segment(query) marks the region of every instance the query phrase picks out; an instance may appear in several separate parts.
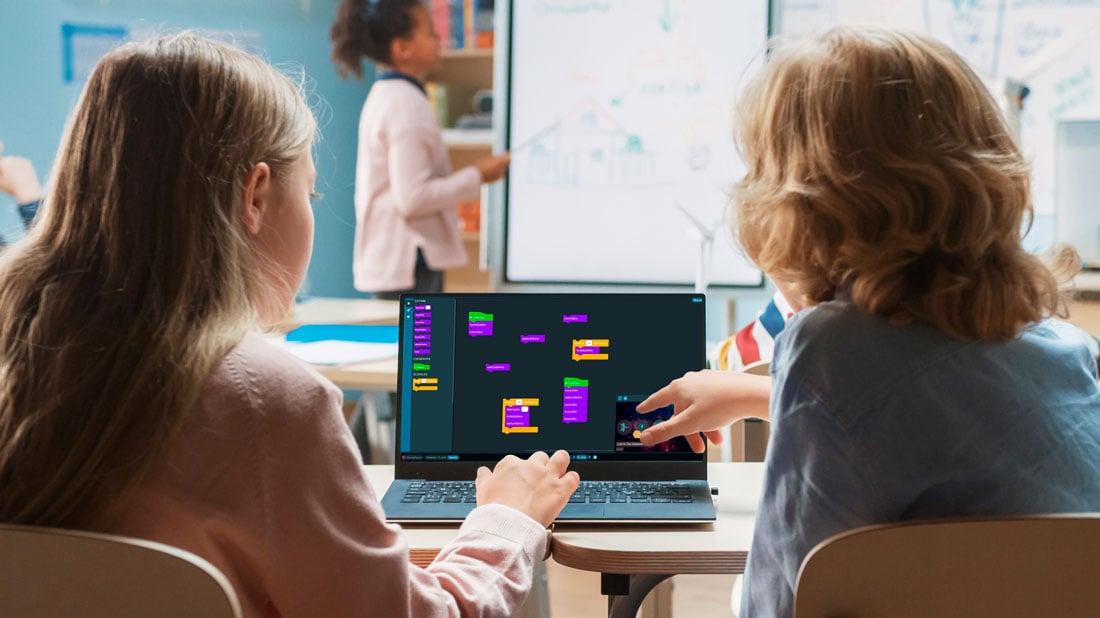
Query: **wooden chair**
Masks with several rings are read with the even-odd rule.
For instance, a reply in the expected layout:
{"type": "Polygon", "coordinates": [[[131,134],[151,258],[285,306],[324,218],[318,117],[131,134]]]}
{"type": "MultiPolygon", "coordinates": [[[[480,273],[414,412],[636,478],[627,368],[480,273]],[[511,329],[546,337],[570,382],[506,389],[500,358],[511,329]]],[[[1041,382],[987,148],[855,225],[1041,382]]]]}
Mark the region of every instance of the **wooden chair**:
{"type": "Polygon", "coordinates": [[[1056,616],[1060,618],[1100,615],[1100,513],[1023,516],[988,519],[927,520],[864,527],[838,534],[820,543],[805,557],[798,577],[794,602],[794,618],[928,617],[957,617],[1056,616]]]}
{"type": "Polygon", "coordinates": [[[208,562],[183,550],[157,543],[111,535],[48,528],[0,524],[0,615],[25,618],[56,618],[78,616],[85,618],[130,618],[156,616],[160,618],[241,618],[241,612],[237,598],[226,577],[208,562]]]}

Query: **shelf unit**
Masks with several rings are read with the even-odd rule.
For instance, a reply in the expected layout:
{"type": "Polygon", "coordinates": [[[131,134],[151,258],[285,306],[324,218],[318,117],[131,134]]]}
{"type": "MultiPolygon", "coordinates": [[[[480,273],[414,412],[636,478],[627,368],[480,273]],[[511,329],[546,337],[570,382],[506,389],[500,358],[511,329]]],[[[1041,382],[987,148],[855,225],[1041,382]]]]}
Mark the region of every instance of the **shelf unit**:
{"type": "MultiPolygon", "coordinates": [[[[446,86],[448,126],[444,127],[444,141],[447,146],[452,169],[459,169],[493,153],[493,130],[470,130],[453,128],[454,121],[461,115],[471,113],[473,95],[480,90],[491,90],[493,83],[493,49],[460,49],[442,51],[440,69],[428,77],[428,81],[439,83],[446,86]]],[[[459,292],[487,291],[489,287],[489,273],[479,270],[480,232],[463,232],[462,236],[470,259],[465,267],[446,271],[444,281],[445,290],[459,292]]],[[[482,217],[486,206],[482,204],[482,217]]]]}

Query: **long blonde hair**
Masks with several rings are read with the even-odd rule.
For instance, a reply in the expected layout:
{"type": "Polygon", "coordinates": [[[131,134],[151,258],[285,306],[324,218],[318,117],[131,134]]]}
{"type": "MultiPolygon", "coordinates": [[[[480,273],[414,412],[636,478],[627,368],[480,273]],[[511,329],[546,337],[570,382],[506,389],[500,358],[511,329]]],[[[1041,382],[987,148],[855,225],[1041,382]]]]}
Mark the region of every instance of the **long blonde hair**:
{"type": "MultiPolygon", "coordinates": [[[[860,309],[898,323],[915,320],[930,323],[951,336],[992,340],[1012,337],[1025,325],[1059,310],[1058,280],[1049,267],[1021,247],[1023,225],[1032,221],[1028,168],[986,87],[958,55],[930,36],[872,26],[839,27],[811,40],[779,46],[741,101],[737,140],[749,171],[735,192],[736,231],[747,254],[769,275],[788,282],[811,304],[844,296],[860,309]]],[[[1063,247],[1051,263],[1062,278],[1074,267],[1075,253],[1063,247]]]]}
{"type": "Polygon", "coordinates": [[[102,58],[90,77],[65,131],[40,219],[27,237],[0,257],[0,423],[0,521],[43,525],[80,526],[93,520],[134,482],[195,404],[210,371],[255,321],[255,303],[272,293],[241,219],[244,180],[253,163],[267,162],[276,181],[285,176],[292,162],[308,150],[316,124],[296,84],[261,60],[233,48],[187,33],[123,45],[102,58]]]}

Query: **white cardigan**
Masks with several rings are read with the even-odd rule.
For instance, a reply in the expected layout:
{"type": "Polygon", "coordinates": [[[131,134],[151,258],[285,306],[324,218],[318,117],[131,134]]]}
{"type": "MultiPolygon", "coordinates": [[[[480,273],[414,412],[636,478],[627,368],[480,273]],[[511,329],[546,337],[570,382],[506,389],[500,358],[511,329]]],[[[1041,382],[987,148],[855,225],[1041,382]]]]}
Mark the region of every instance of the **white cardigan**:
{"type": "Polygon", "coordinates": [[[428,266],[437,270],[463,266],[467,260],[457,213],[457,203],[462,200],[477,199],[481,182],[480,172],[472,165],[452,174],[439,125],[427,97],[413,83],[400,79],[375,81],[364,104],[360,120],[355,193],[357,227],[354,248],[354,286],[361,291],[393,291],[413,288],[417,247],[422,249],[428,266]]]}

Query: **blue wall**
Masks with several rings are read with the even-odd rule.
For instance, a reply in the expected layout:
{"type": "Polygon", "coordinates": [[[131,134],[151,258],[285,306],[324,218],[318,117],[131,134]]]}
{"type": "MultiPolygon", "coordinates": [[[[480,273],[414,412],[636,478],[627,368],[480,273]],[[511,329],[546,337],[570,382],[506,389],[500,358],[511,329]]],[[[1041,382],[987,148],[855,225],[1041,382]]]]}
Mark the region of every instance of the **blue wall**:
{"type": "MultiPolygon", "coordinates": [[[[364,82],[340,81],[329,59],[328,31],[339,0],[35,0],[28,2],[5,0],[0,13],[0,141],[5,141],[7,154],[30,157],[43,179],[49,171],[66,118],[82,87],[79,74],[71,84],[64,80],[63,25],[112,28],[121,27],[134,34],[190,28],[236,33],[245,47],[258,46],[261,54],[273,62],[301,66],[312,81],[313,101],[322,132],[316,149],[317,189],[326,196],[316,204],[316,241],[307,283],[307,293],[317,296],[357,296],[352,284],[351,267],[354,224],[353,191],[358,114],[369,87],[372,69],[369,63],[364,66],[368,78],[364,82]]],[[[708,338],[714,341],[725,336],[730,325],[744,325],[768,301],[770,289],[730,291],[712,290],[708,315],[708,338]],[[728,300],[736,300],[735,312],[728,311],[728,300]]],[[[1026,242],[1031,250],[1043,250],[1053,242],[1053,216],[1038,217],[1026,242]]],[[[21,228],[12,202],[0,195],[0,236],[17,238],[21,228]]]]}
{"type": "MultiPolygon", "coordinates": [[[[272,62],[303,68],[310,80],[311,100],[320,124],[321,134],[315,152],[318,174],[317,189],[325,198],[316,204],[316,240],[308,280],[308,293],[321,296],[354,296],[351,271],[354,218],[353,193],[357,127],[360,108],[368,90],[372,68],[366,64],[367,81],[340,81],[329,58],[328,32],[338,0],[35,0],[31,2],[3,1],[0,17],[0,137],[5,144],[5,154],[30,157],[45,183],[67,117],[82,88],[81,42],[111,41],[110,37],[78,36],[75,57],[77,74],[71,83],[66,82],[63,25],[125,30],[134,35],[191,28],[231,35],[272,62]]],[[[17,238],[21,231],[12,201],[0,195],[0,233],[6,238],[17,238]]]]}

